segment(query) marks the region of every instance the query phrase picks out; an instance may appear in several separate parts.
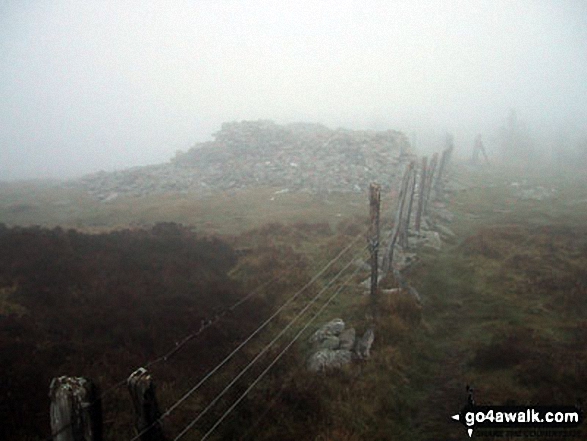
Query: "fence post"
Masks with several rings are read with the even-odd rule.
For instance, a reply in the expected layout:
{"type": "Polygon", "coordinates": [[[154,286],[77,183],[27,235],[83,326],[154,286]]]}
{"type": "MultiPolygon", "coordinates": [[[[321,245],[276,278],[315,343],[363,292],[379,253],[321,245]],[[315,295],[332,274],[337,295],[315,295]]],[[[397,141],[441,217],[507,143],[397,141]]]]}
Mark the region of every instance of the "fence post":
{"type": "Polygon", "coordinates": [[[81,377],[72,377],[62,376],[51,379],[49,396],[51,401],[50,408],[50,422],[53,441],[102,441],[102,409],[97,387],[91,380],[81,377]]]}
{"type": "Polygon", "coordinates": [[[424,202],[423,212],[425,215],[428,211],[428,204],[432,189],[432,184],[438,160],[438,153],[434,153],[428,169],[427,176],[426,192],[426,196],[424,202]]]}
{"type": "Polygon", "coordinates": [[[425,190],[426,179],[427,161],[427,157],[423,157],[422,161],[421,172],[421,176],[419,190],[419,196],[418,205],[416,213],[415,224],[415,228],[418,233],[420,232],[422,212],[424,204],[425,190]]]}
{"type": "Polygon", "coordinates": [[[436,177],[434,189],[435,191],[435,199],[439,199],[441,196],[443,175],[446,164],[448,154],[448,150],[444,149],[441,156],[438,172],[436,177]]]}
{"type": "Polygon", "coordinates": [[[417,177],[415,167],[414,170],[412,174],[410,193],[410,198],[408,206],[407,218],[406,223],[406,235],[409,228],[410,223],[414,197],[417,177]]]}
{"type": "Polygon", "coordinates": [[[371,260],[371,283],[370,287],[371,305],[373,320],[375,320],[377,313],[377,297],[378,275],[378,259],[379,237],[380,200],[380,186],[374,183],[370,184],[370,220],[369,245],[371,260]]]}
{"type": "Polygon", "coordinates": [[[411,179],[414,172],[415,163],[411,161],[406,172],[405,180],[402,187],[402,197],[400,203],[398,231],[399,238],[402,248],[407,248],[408,244],[408,231],[409,227],[408,220],[408,194],[410,186],[411,179]]]}
{"type": "Polygon", "coordinates": [[[136,413],[136,428],[141,440],[142,441],[163,441],[164,439],[162,428],[158,420],[161,414],[157,403],[154,384],[150,375],[147,370],[143,368],[139,368],[129,376],[127,383],[136,413]]]}
{"type": "Polygon", "coordinates": [[[399,234],[403,234],[403,216],[402,214],[404,209],[408,188],[408,184],[415,164],[412,160],[407,167],[402,178],[393,227],[392,233],[390,239],[387,249],[384,255],[383,264],[383,272],[386,273],[390,270],[393,257],[393,251],[399,234]]]}
{"type": "Polygon", "coordinates": [[[444,189],[445,177],[449,168],[453,149],[454,146],[451,143],[443,152],[443,158],[441,166],[442,166],[440,173],[441,173],[437,178],[436,182],[437,184],[437,199],[441,197],[444,189]]]}

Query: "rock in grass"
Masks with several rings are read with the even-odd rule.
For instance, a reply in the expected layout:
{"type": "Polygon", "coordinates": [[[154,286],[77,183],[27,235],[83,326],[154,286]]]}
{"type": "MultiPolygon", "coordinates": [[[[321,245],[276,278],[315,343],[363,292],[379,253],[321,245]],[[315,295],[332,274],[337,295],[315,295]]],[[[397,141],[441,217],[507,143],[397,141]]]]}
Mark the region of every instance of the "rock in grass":
{"type": "Polygon", "coordinates": [[[328,369],[334,369],[343,367],[345,365],[350,363],[352,359],[352,354],[350,350],[342,349],[336,350],[324,349],[316,352],[308,359],[307,368],[312,372],[324,371],[328,369]]]}
{"type": "Polygon", "coordinates": [[[441,241],[439,233],[434,231],[429,231],[426,235],[426,241],[423,246],[430,247],[436,250],[440,250],[442,246],[442,241],[441,241]]]}
{"type": "Polygon", "coordinates": [[[450,237],[454,237],[456,236],[454,232],[449,228],[440,224],[438,224],[437,223],[436,228],[440,234],[446,236],[450,237]]]}
{"type": "Polygon", "coordinates": [[[421,298],[419,292],[413,287],[411,285],[408,289],[408,291],[412,297],[414,297],[417,302],[421,304],[422,303],[421,298]]]}
{"type": "Polygon", "coordinates": [[[316,344],[317,349],[330,349],[334,350],[339,348],[340,342],[339,337],[333,336],[334,335],[329,335],[320,341],[315,343],[317,343],[317,346],[316,344]]]}
{"type": "Polygon", "coordinates": [[[355,344],[356,337],[356,333],[354,328],[350,328],[343,331],[339,336],[339,349],[348,350],[352,350],[355,344]]]}
{"type": "Polygon", "coordinates": [[[355,350],[356,356],[360,359],[368,359],[370,356],[370,349],[374,340],[374,330],[371,328],[369,328],[357,343],[356,352],[355,350]]]}
{"type": "Polygon", "coordinates": [[[310,342],[313,343],[317,342],[318,343],[322,342],[326,337],[331,336],[337,336],[345,329],[345,324],[343,320],[338,318],[332,320],[324,325],[314,333],[310,339],[310,342]]]}

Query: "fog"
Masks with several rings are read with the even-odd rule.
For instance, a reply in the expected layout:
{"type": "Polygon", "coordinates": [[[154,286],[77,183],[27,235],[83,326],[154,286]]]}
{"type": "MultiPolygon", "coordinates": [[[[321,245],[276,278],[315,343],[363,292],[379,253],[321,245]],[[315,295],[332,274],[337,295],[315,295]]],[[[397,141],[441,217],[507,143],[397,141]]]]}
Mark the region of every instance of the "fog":
{"type": "Polygon", "coordinates": [[[49,2],[10,0],[0,2],[0,179],[70,177],[102,169],[109,170],[167,161],[178,150],[185,150],[211,136],[225,120],[272,119],[279,123],[299,121],[323,123],[330,127],[398,129],[417,140],[418,149],[436,149],[443,144],[446,131],[454,134],[457,149],[470,150],[475,135],[482,132],[489,155],[497,151],[497,134],[512,108],[537,143],[551,149],[578,141],[587,129],[587,4],[583,1],[341,1],[176,1],[172,2],[126,1],[87,2],[58,0],[49,2]]]}

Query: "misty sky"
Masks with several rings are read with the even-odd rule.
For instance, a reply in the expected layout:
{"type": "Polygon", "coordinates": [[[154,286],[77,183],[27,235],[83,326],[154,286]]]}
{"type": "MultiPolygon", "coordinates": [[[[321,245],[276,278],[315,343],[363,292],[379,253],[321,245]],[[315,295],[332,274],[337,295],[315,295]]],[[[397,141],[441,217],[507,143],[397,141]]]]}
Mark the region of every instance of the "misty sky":
{"type": "Polygon", "coordinates": [[[73,176],[102,169],[107,170],[167,161],[179,149],[184,150],[209,138],[225,120],[272,119],[280,123],[299,121],[324,123],[330,127],[397,129],[417,133],[419,142],[433,149],[442,145],[446,131],[454,131],[457,147],[468,148],[477,132],[483,133],[488,143],[513,107],[531,130],[545,134],[587,130],[587,1],[572,1],[388,1],[252,0],[132,1],[0,0],[0,179],[73,176]]]}

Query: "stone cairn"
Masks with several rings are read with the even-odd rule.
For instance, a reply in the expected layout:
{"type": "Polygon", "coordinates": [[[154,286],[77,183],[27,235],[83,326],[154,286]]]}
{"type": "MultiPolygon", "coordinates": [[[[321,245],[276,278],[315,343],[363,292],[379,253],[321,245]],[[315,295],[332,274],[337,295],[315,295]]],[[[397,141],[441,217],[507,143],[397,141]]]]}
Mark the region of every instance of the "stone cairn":
{"type": "Polygon", "coordinates": [[[312,335],[309,341],[312,346],[312,353],[307,362],[307,367],[309,371],[316,372],[325,371],[331,369],[341,368],[345,365],[349,364],[353,360],[367,360],[370,356],[370,349],[374,339],[374,332],[372,328],[368,329],[361,338],[356,338],[356,332],[354,328],[345,329],[345,324],[342,319],[336,318],[325,324],[312,335]]]}
{"type": "Polygon", "coordinates": [[[213,134],[213,140],[197,144],[186,152],[179,152],[168,163],[134,168],[112,172],[98,172],[70,182],[65,185],[81,188],[97,199],[107,203],[121,196],[141,197],[152,194],[169,193],[192,193],[205,195],[217,190],[225,191],[256,187],[272,187],[287,191],[300,191],[319,193],[334,191],[341,192],[364,192],[371,182],[389,182],[397,174],[401,173],[401,165],[408,160],[410,148],[408,139],[403,133],[393,130],[381,131],[330,129],[322,125],[301,123],[282,125],[266,120],[223,123],[219,132],[213,134]]]}

